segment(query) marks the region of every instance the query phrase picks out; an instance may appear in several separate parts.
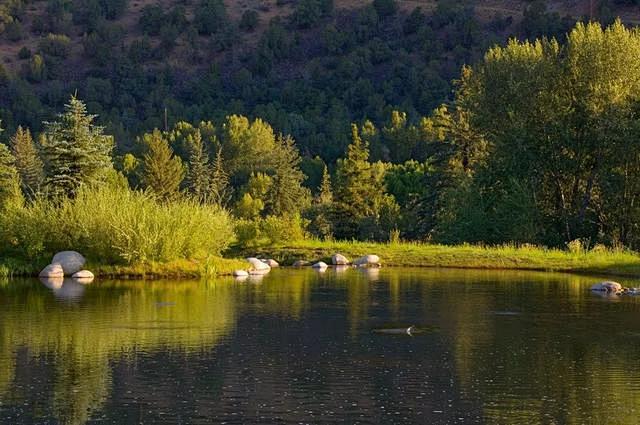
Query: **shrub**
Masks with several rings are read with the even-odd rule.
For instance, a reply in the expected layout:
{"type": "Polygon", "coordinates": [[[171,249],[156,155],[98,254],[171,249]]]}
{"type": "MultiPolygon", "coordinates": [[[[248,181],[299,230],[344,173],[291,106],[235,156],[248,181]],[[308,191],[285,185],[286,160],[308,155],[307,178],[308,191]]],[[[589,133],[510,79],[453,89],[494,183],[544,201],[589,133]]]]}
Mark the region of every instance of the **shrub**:
{"type": "Polygon", "coordinates": [[[50,201],[39,200],[26,207],[15,208],[0,215],[0,255],[14,255],[27,258],[49,256],[59,250],[73,249],[81,252],[91,260],[109,264],[125,263],[164,262],[185,258],[190,259],[218,255],[233,239],[233,225],[227,212],[214,206],[203,206],[188,200],[182,200],[167,204],[160,204],[147,194],[129,190],[124,182],[98,188],[83,187],[75,199],[63,201],[61,205],[53,205],[50,201]]]}
{"type": "Polygon", "coordinates": [[[259,22],[259,16],[257,11],[253,10],[246,10],[243,14],[239,23],[239,27],[241,30],[249,32],[255,29],[259,22]]]}
{"type": "Polygon", "coordinates": [[[27,59],[28,59],[31,57],[31,53],[30,49],[25,46],[24,46],[19,50],[18,54],[18,58],[22,60],[27,59]]]}
{"type": "Polygon", "coordinates": [[[297,215],[279,217],[275,216],[269,216],[265,218],[252,220],[245,219],[237,220],[235,224],[235,232],[237,236],[237,244],[244,247],[266,245],[274,245],[292,241],[301,240],[305,238],[305,228],[308,222],[297,215]]]}
{"type": "Polygon", "coordinates": [[[65,58],[68,56],[70,49],[70,40],[68,36],[65,35],[50,34],[49,33],[47,37],[40,41],[39,46],[40,51],[48,55],[56,57],[65,58]]]}

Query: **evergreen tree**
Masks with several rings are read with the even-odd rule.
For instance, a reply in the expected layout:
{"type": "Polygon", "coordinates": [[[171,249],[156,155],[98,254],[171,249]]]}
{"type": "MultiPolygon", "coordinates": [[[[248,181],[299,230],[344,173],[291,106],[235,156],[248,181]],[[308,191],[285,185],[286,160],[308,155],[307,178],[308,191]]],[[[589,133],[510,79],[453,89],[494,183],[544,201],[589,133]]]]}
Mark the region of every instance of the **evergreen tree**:
{"type": "Polygon", "coordinates": [[[320,191],[314,200],[314,204],[306,213],[306,217],[309,221],[308,230],[315,236],[325,239],[333,238],[333,226],[331,216],[333,197],[330,174],[326,165],[324,165],[322,179],[320,186],[320,191]]]}
{"type": "Polygon", "coordinates": [[[187,176],[187,186],[189,193],[193,196],[200,202],[206,202],[209,196],[210,182],[210,175],[209,158],[204,145],[200,131],[196,130],[194,134],[188,138],[189,146],[188,171],[187,176]]]}
{"type": "Polygon", "coordinates": [[[336,202],[347,210],[352,212],[357,217],[361,217],[373,214],[373,207],[372,198],[375,188],[373,184],[371,165],[368,161],[369,156],[368,143],[361,139],[357,126],[353,123],[352,128],[352,143],[348,146],[346,158],[338,159],[336,176],[337,184],[336,193],[337,197],[336,202]]]}
{"type": "Polygon", "coordinates": [[[65,112],[59,115],[59,120],[54,122],[45,122],[46,127],[43,139],[42,152],[45,163],[46,177],[46,185],[50,194],[55,195],[74,196],[80,186],[103,181],[108,171],[113,168],[111,153],[114,145],[112,136],[103,134],[103,127],[92,125],[96,115],[89,115],[83,102],[73,96],[65,107],[65,112]]]}
{"type": "Polygon", "coordinates": [[[11,140],[12,152],[15,158],[15,164],[19,174],[22,190],[25,195],[32,197],[38,194],[44,181],[44,166],[32,137],[29,129],[18,128],[11,140]]]}
{"type": "Polygon", "coordinates": [[[309,190],[301,186],[306,177],[299,167],[301,161],[299,153],[294,144],[294,140],[289,136],[284,137],[279,136],[277,140],[278,149],[274,151],[274,173],[273,177],[274,183],[269,195],[267,211],[271,214],[278,215],[294,214],[298,213],[308,205],[310,197],[309,190]]]}
{"type": "Polygon", "coordinates": [[[222,207],[226,206],[229,200],[231,193],[229,182],[229,177],[224,168],[223,165],[222,149],[218,149],[212,169],[210,184],[210,191],[212,202],[222,207]]]}
{"type": "Polygon", "coordinates": [[[3,144],[0,143],[0,210],[4,209],[12,202],[20,199],[19,176],[15,164],[15,159],[8,148],[3,144]]]}
{"type": "Polygon", "coordinates": [[[142,185],[156,195],[159,199],[166,200],[173,200],[179,197],[181,184],[185,176],[185,172],[182,161],[179,157],[175,156],[167,141],[157,128],[150,134],[145,134],[142,141],[145,146],[146,150],[142,160],[142,172],[141,179],[142,185]]]}
{"type": "Polygon", "coordinates": [[[316,203],[323,205],[330,205],[333,201],[333,194],[331,184],[331,179],[330,175],[328,171],[328,167],[325,165],[323,169],[322,182],[321,180],[320,191],[316,199],[316,203]]]}

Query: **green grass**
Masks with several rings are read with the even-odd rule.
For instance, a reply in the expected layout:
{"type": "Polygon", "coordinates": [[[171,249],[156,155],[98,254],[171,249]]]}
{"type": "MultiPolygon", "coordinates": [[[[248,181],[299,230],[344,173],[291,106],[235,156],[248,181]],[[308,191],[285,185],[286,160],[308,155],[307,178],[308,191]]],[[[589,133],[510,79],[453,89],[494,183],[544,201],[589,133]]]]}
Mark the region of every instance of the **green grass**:
{"type": "MultiPolygon", "coordinates": [[[[229,259],[216,256],[212,256],[205,259],[197,260],[176,260],[168,262],[156,262],[136,263],[129,265],[115,264],[103,264],[89,261],[85,268],[93,272],[96,276],[114,278],[148,279],[163,278],[193,278],[229,275],[236,269],[246,269],[249,265],[246,261],[239,259],[229,259]]],[[[2,259],[0,263],[0,278],[7,278],[17,276],[36,276],[47,262],[42,260],[32,262],[10,259],[2,259]]]]}
{"type": "Polygon", "coordinates": [[[631,251],[600,248],[592,251],[581,250],[569,251],[532,246],[517,246],[513,245],[493,246],[460,245],[456,246],[404,242],[398,243],[370,243],[364,242],[304,240],[272,247],[242,250],[236,249],[232,251],[235,256],[259,255],[271,257],[279,261],[284,265],[291,264],[298,259],[329,262],[333,253],[340,253],[352,259],[367,254],[378,254],[384,266],[405,266],[462,268],[535,270],[617,275],[624,276],[640,276],[640,255],[631,251]]]}

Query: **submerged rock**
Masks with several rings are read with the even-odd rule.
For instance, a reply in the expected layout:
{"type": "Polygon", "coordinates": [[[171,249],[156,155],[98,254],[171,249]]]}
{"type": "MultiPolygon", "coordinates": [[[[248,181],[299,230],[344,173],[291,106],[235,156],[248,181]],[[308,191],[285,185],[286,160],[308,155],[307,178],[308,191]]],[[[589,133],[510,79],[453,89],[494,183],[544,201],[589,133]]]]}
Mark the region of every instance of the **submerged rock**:
{"type": "Polygon", "coordinates": [[[303,260],[297,260],[293,263],[293,267],[303,267],[308,266],[311,264],[307,261],[303,260]]]}
{"type": "Polygon", "coordinates": [[[233,276],[236,277],[245,277],[249,275],[249,274],[247,271],[243,270],[236,270],[233,272],[233,276]]]}
{"type": "Polygon", "coordinates": [[[48,278],[59,278],[64,277],[64,272],[63,268],[60,264],[56,263],[54,263],[47,266],[39,273],[39,277],[48,278]]]}
{"type": "Polygon", "coordinates": [[[591,291],[607,292],[612,293],[617,293],[621,292],[623,288],[621,284],[616,282],[610,281],[606,281],[595,284],[591,287],[591,291]]]}
{"type": "Polygon", "coordinates": [[[79,253],[75,251],[62,251],[55,254],[52,260],[52,264],[56,263],[60,265],[63,270],[65,275],[69,276],[74,274],[81,270],[84,266],[86,262],[85,258],[79,253]]]}
{"type": "Polygon", "coordinates": [[[360,258],[354,260],[354,264],[361,267],[366,266],[373,266],[380,267],[380,260],[379,256],[371,254],[360,257],[360,258]]]}
{"type": "Polygon", "coordinates": [[[350,262],[344,255],[340,254],[334,254],[332,257],[332,264],[335,265],[348,265],[350,262]]]}

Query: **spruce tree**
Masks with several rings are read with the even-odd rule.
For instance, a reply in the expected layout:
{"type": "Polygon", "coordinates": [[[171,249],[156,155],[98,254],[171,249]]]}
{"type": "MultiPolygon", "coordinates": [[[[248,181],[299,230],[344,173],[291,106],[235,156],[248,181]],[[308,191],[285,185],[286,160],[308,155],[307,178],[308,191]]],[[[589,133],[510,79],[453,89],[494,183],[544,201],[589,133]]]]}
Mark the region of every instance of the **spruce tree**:
{"type": "Polygon", "coordinates": [[[367,216],[373,214],[373,204],[372,199],[376,194],[376,186],[373,181],[371,165],[368,161],[369,156],[368,143],[362,140],[359,134],[357,126],[353,123],[352,128],[352,143],[348,146],[346,158],[339,159],[337,163],[336,184],[336,202],[347,210],[351,211],[357,217],[367,216]]]}
{"type": "Polygon", "coordinates": [[[210,181],[210,196],[213,203],[225,208],[231,196],[231,190],[229,181],[229,177],[224,167],[222,153],[222,149],[218,149],[212,169],[210,181]]]}
{"type": "Polygon", "coordinates": [[[113,167],[111,153],[114,145],[112,137],[104,134],[103,127],[92,125],[96,115],[89,115],[83,102],[73,96],[65,107],[65,112],[59,115],[59,121],[45,122],[45,130],[42,145],[42,152],[45,163],[46,185],[48,192],[55,196],[74,196],[80,186],[103,181],[107,173],[113,167]]]}
{"type": "Polygon", "coordinates": [[[331,185],[331,179],[326,165],[324,165],[319,194],[314,198],[314,205],[306,211],[306,215],[309,220],[308,230],[315,236],[325,239],[330,239],[333,235],[333,226],[331,214],[333,206],[333,195],[331,185]]]}
{"type": "Polygon", "coordinates": [[[141,181],[143,186],[154,194],[160,199],[165,200],[173,200],[179,197],[181,184],[185,176],[185,172],[182,161],[179,157],[175,156],[168,142],[157,128],[152,133],[144,135],[142,141],[145,146],[146,150],[142,160],[142,170],[141,181]]]}
{"type": "Polygon", "coordinates": [[[39,193],[44,180],[44,166],[32,137],[29,129],[18,128],[11,140],[12,152],[15,158],[15,164],[20,177],[21,187],[24,194],[28,197],[33,198],[39,193]]]}
{"type": "Polygon", "coordinates": [[[196,130],[193,135],[188,137],[189,155],[188,162],[187,185],[188,192],[196,199],[202,203],[206,202],[209,196],[210,180],[211,171],[209,165],[209,158],[201,136],[200,130],[196,130]]]}
{"type": "Polygon", "coordinates": [[[320,187],[320,191],[316,199],[316,203],[323,205],[330,205],[333,201],[333,194],[331,184],[331,179],[330,175],[328,171],[328,167],[325,165],[323,169],[323,173],[320,187]]]}
{"type": "Polygon", "coordinates": [[[0,143],[0,210],[4,209],[13,202],[18,200],[21,198],[18,173],[15,166],[15,159],[6,145],[0,143]]]}
{"type": "Polygon", "coordinates": [[[305,174],[301,171],[299,167],[301,160],[298,150],[295,146],[294,141],[290,136],[278,136],[276,148],[273,152],[273,177],[274,183],[268,198],[267,213],[276,215],[296,214],[308,206],[311,197],[309,190],[303,187],[302,184],[306,178],[305,174]]]}

